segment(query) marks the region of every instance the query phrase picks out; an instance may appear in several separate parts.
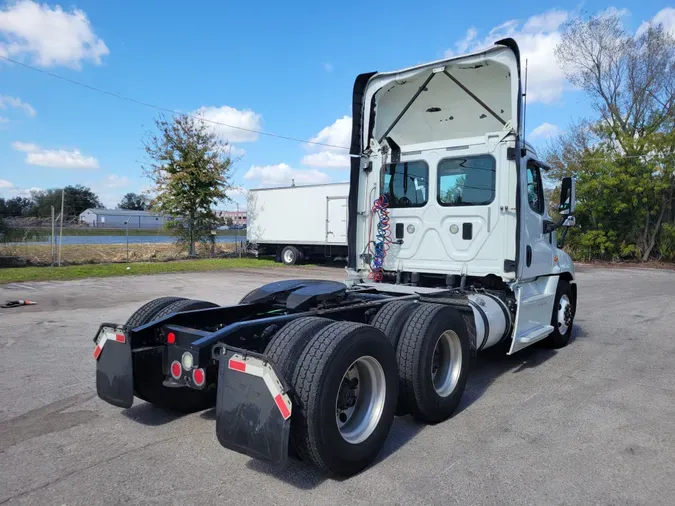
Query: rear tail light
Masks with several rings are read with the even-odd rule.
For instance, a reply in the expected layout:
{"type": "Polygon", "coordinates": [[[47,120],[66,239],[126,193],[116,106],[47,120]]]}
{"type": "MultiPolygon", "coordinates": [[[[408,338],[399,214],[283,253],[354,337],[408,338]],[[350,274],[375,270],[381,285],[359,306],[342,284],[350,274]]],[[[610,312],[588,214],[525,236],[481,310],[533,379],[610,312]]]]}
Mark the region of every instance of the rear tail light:
{"type": "Polygon", "coordinates": [[[176,337],[174,333],[173,332],[169,332],[167,335],[167,343],[170,344],[174,344],[176,340],[176,337]]]}
{"type": "Polygon", "coordinates": [[[173,361],[171,365],[171,374],[174,379],[180,379],[182,374],[182,368],[180,362],[176,361],[173,361]]]}
{"type": "Polygon", "coordinates": [[[195,369],[192,374],[192,378],[195,385],[200,387],[204,385],[205,381],[205,373],[204,369],[195,369]]]}

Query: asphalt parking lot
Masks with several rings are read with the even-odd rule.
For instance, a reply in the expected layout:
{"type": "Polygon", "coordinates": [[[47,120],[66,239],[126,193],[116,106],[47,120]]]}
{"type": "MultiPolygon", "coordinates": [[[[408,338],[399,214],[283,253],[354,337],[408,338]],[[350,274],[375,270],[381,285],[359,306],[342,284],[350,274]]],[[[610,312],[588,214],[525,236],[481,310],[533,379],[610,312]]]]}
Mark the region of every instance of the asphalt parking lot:
{"type": "Polygon", "coordinates": [[[332,268],[283,269],[279,268],[0,286],[0,300],[26,298],[38,301],[36,306],[0,311],[0,504],[327,504],[675,504],[675,273],[655,270],[582,268],[578,274],[579,300],[573,343],[559,351],[529,348],[512,356],[484,355],[477,359],[458,413],[450,420],[435,426],[418,425],[408,417],[398,418],[378,463],[356,477],[341,481],[328,479],[298,461],[281,470],[224,449],[216,441],[213,409],[179,418],[140,401],[127,411],[111,406],[96,398],[92,338],[101,321],[122,322],[146,300],[172,294],[230,304],[261,283],[293,277],[341,279],[344,271],[332,268]]]}

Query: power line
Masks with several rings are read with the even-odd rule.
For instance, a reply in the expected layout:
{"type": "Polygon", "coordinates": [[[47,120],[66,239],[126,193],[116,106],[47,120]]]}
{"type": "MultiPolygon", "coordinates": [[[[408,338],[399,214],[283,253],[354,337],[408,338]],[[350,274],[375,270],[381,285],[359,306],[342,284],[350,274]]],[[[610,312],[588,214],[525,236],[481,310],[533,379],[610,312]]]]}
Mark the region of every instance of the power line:
{"type": "MultiPolygon", "coordinates": [[[[185,113],[146,102],[80,82],[27,64],[2,55],[0,55],[0,59],[7,61],[25,68],[69,83],[78,86],[125,101],[174,115],[187,116],[199,121],[234,129],[285,140],[301,143],[348,150],[351,149],[349,147],[308,140],[261,131],[262,130],[250,129],[203,118],[195,115],[185,113]]],[[[573,162],[596,161],[602,161],[632,158],[639,158],[650,155],[620,155],[615,157],[586,158],[573,160],[573,162]]]]}
{"type": "Polygon", "coordinates": [[[591,158],[583,158],[567,160],[561,160],[561,162],[569,164],[569,163],[573,163],[593,161],[612,161],[624,159],[642,158],[652,156],[660,156],[658,155],[642,154],[644,155],[622,155],[601,157],[591,158]]]}
{"type": "Polygon", "coordinates": [[[315,141],[296,138],[233,125],[203,118],[195,115],[183,113],[175,110],[156,105],[92,86],[27,64],[4,56],[0,55],[0,59],[10,62],[23,67],[78,86],[123,100],[174,115],[187,116],[199,121],[205,122],[238,130],[301,143],[349,150],[348,147],[336,145],[315,141]]]}

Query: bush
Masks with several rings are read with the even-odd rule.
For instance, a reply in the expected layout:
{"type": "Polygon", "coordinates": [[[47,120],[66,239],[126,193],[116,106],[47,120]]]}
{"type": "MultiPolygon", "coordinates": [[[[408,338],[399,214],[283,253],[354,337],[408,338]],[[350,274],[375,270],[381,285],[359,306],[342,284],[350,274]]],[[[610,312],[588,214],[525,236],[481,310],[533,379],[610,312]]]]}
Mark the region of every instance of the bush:
{"type": "Polygon", "coordinates": [[[666,223],[662,225],[662,227],[658,241],[658,252],[662,260],[673,261],[675,260],[675,225],[666,223]]]}

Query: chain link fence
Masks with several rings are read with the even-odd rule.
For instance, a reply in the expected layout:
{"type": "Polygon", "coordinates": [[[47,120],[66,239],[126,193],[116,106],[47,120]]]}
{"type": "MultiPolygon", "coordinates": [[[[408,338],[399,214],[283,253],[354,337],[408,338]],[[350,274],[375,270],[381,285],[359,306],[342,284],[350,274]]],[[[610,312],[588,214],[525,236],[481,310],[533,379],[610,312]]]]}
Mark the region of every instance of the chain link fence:
{"type": "MultiPolygon", "coordinates": [[[[5,220],[5,228],[0,238],[0,266],[39,265],[67,265],[101,263],[167,261],[189,258],[187,245],[176,244],[176,238],[163,229],[151,230],[127,230],[123,228],[92,228],[78,224],[76,217],[64,221],[63,235],[59,235],[59,228],[55,227],[53,233],[49,218],[43,223],[37,219],[18,221],[5,220]]],[[[200,258],[209,258],[238,256],[244,253],[246,238],[246,230],[225,230],[216,232],[215,243],[196,244],[196,256],[200,258]]]]}

